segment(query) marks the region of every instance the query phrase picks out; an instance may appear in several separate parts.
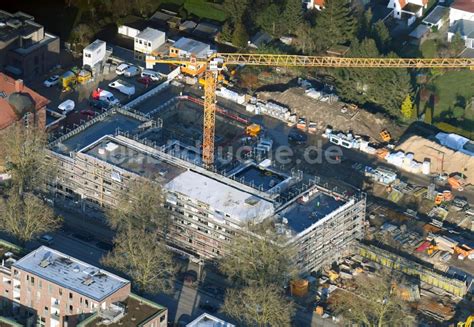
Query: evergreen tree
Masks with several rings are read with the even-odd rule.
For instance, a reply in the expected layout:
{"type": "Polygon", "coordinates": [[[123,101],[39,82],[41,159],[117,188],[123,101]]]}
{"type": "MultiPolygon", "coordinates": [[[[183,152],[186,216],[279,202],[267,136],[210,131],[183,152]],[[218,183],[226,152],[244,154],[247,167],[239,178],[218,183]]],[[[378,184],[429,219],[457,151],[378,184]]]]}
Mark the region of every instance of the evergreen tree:
{"type": "Polygon", "coordinates": [[[236,46],[237,47],[243,48],[243,47],[247,46],[249,38],[244,24],[242,23],[237,23],[234,30],[232,38],[232,44],[236,46]]]}
{"type": "Polygon", "coordinates": [[[317,15],[314,31],[314,36],[317,47],[321,50],[325,50],[334,45],[346,44],[353,39],[356,29],[355,18],[351,11],[350,4],[345,0],[325,0],[325,8],[317,15]]]}
{"type": "Polygon", "coordinates": [[[275,36],[281,35],[280,34],[283,26],[279,20],[280,15],[280,11],[279,7],[275,4],[271,4],[258,14],[256,21],[256,25],[268,33],[275,36]]]}
{"type": "Polygon", "coordinates": [[[303,22],[303,16],[301,0],[287,0],[285,8],[282,14],[282,19],[283,19],[282,23],[285,27],[287,33],[295,33],[298,28],[303,22]]]}
{"type": "Polygon", "coordinates": [[[232,39],[232,27],[229,22],[225,22],[219,35],[219,41],[228,42],[230,42],[232,39]]]}
{"type": "Polygon", "coordinates": [[[384,53],[388,50],[391,40],[390,34],[388,29],[385,24],[382,20],[380,20],[374,25],[373,29],[373,33],[378,49],[383,53],[384,53]]]}
{"type": "Polygon", "coordinates": [[[243,16],[246,11],[247,11],[249,3],[249,0],[224,0],[223,5],[224,11],[229,14],[228,15],[228,16],[232,23],[237,24],[241,22],[242,22],[243,16]]]}
{"type": "Polygon", "coordinates": [[[404,100],[401,107],[401,113],[402,117],[406,120],[412,119],[414,115],[414,108],[410,95],[407,95],[404,100]]]}
{"type": "MultiPolygon", "coordinates": [[[[400,105],[407,94],[411,93],[411,81],[410,76],[407,70],[398,68],[394,69],[355,68],[349,69],[341,69],[335,72],[336,84],[340,96],[344,99],[362,105],[368,105],[385,111],[394,116],[400,116],[400,105]]],[[[348,55],[354,57],[379,57],[381,56],[373,39],[365,39],[361,42],[354,42],[348,55]]],[[[388,57],[395,57],[395,54],[389,54],[388,57]]]]}
{"type": "Polygon", "coordinates": [[[373,14],[371,8],[368,8],[367,10],[363,12],[363,15],[361,21],[360,19],[359,32],[359,38],[362,39],[367,38],[365,37],[370,37],[372,32],[372,24],[373,14]]]}

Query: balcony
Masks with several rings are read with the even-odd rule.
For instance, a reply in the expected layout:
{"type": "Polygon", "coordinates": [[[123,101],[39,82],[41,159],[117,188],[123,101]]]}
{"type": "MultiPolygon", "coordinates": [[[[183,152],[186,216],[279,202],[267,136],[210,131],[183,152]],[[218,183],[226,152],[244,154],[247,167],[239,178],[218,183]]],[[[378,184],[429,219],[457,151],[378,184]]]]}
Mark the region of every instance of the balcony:
{"type": "Polygon", "coordinates": [[[51,313],[50,318],[51,316],[51,319],[59,321],[60,317],[59,312],[53,312],[55,313],[51,313]]]}
{"type": "Polygon", "coordinates": [[[55,309],[59,309],[60,308],[60,304],[59,300],[55,300],[57,301],[52,302],[51,307],[55,309]]]}

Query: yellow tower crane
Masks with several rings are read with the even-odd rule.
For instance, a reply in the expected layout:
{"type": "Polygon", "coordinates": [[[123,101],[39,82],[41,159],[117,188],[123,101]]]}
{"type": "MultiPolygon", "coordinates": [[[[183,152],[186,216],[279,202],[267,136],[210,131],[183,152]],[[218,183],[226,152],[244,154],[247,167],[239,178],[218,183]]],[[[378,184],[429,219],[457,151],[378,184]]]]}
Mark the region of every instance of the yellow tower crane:
{"type": "Polygon", "coordinates": [[[214,161],[214,145],[215,123],[216,101],[216,90],[219,71],[228,65],[242,65],[288,67],[311,67],[334,68],[442,68],[448,69],[461,68],[467,68],[474,70],[474,58],[432,58],[428,59],[408,58],[351,58],[316,56],[264,54],[220,53],[216,53],[206,58],[174,58],[147,56],[146,61],[147,68],[152,68],[154,64],[160,63],[180,65],[192,68],[206,66],[205,77],[205,87],[203,142],[202,159],[204,164],[209,167],[213,165],[214,161]]]}

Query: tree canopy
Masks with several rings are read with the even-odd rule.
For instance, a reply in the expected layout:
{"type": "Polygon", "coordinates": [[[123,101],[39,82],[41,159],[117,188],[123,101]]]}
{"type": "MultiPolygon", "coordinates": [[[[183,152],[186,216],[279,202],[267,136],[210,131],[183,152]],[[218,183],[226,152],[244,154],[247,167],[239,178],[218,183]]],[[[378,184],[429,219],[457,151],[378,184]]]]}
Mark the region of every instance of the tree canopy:
{"type": "MultiPolygon", "coordinates": [[[[391,115],[396,117],[400,117],[400,107],[407,94],[411,94],[411,80],[410,75],[407,69],[396,68],[396,69],[357,68],[349,69],[336,69],[333,73],[335,77],[339,95],[345,100],[362,105],[369,105],[385,111],[391,115]]],[[[372,39],[365,39],[361,42],[353,42],[351,49],[348,55],[354,57],[381,57],[374,40],[372,39]]],[[[395,54],[391,53],[386,57],[395,57],[395,54]]]]}
{"type": "Polygon", "coordinates": [[[103,264],[121,271],[132,278],[136,287],[141,291],[154,293],[171,291],[173,285],[172,282],[176,269],[171,252],[166,247],[164,243],[159,241],[156,233],[129,227],[118,232],[114,242],[115,247],[112,252],[108,253],[102,260],[103,264]]]}
{"type": "Polygon", "coordinates": [[[222,310],[231,317],[239,321],[242,325],[251,326],[274,326],[276,327],[291,326],[291,318],[294,313],[294,307],[292,303],[286,300],[284,296],[278,290],[278,286],[266,285],[268,286],[254,286],[248,287],[238,290],[231,289],[226,294],[225,301],[222,310]]]}
{"type": "Polygon", "coordinates": [[[9,193],[7,197],[0,200],[0,226],[3,230],[12,235],[23,244],[33,239],[40,234],[52,231],[58,228],[61,224],[62,219],[56,216],[51,208],[44,203],[42,199],[31,193],[23,193],[21,196],[14,190],[9,193]]]}

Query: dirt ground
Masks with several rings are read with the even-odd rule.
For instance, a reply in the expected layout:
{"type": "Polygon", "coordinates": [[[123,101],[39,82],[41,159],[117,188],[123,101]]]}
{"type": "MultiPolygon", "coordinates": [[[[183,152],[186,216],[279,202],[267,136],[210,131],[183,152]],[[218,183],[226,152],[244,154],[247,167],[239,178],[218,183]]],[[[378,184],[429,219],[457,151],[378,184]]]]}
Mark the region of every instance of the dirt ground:
{"type": "Polygon", "coordinates": [[[399,138],[405,130],[401,127],[396,125],[381,114],[373,114],[364,110],[359,110],[356,112],[349,110],[345,113],[340,112],[345,103],[337,102],[331,104],[313,99],[305,95],[303,88],[290,88],[283,92],[258,92],[258,98],[260,99],[273,101],[286,106],[299,117],[304,117],[308,120],[317,123],[319,131],[323,131],[328,125],[332,126],[334,130],[338,130],[346,132],[351,131],[356,134],[368,136],[377,141],[381,141],[379,134],[382,129],[388,129],[394,138],[399,138]]]}

